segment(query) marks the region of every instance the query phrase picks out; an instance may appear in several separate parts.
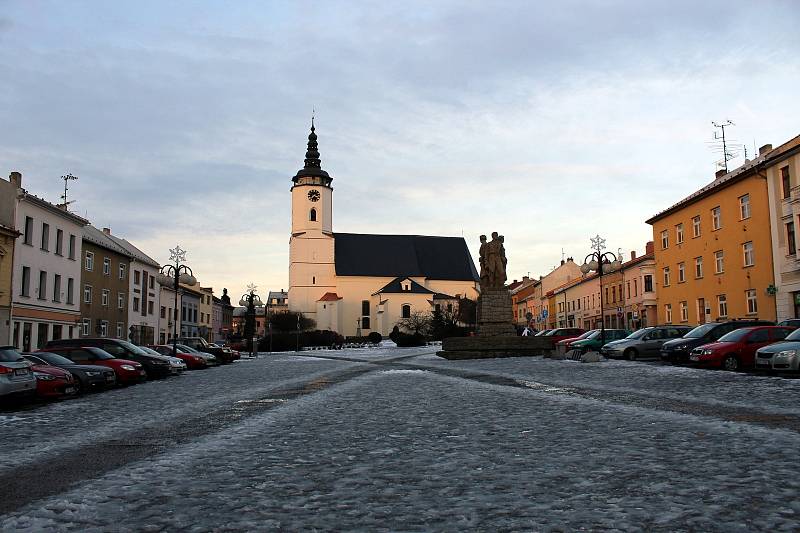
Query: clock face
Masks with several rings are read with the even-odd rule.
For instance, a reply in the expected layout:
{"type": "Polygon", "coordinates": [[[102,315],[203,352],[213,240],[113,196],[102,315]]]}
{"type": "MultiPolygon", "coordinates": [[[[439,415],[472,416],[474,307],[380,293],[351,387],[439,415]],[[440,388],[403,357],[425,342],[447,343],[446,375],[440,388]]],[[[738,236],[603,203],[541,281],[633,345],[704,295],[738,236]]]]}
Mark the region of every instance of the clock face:
{"type": "Polygon", "coordinates": [[[308,194],[308,198],[313,202],[317,202],[320,198],[320,194],[319,191],[315,190],[311,190],[308,194]]]}

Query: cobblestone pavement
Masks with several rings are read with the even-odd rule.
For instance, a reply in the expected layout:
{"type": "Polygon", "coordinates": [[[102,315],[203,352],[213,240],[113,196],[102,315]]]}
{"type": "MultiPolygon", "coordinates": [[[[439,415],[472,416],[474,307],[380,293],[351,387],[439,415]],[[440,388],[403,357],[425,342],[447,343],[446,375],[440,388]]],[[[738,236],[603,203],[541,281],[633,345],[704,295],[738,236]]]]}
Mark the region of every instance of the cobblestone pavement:
{"type": "Polygon", "coordinates": [[[308,530],[439,531],[574,530],[796,531],[800,509],[797,449],[800,445],[794,410],[800,381],[625,362],[589,364],[528,358],[445,362],[429,350],[385,348],[369,351],[315,352],[306,357],[279,355],[37,409],[0,415],[4,454],[0,469],[0,486],[5,487],[0,528],[13,531],[308,530]],[[58,429],[65,412],[72,417],[62,433],[58,429]],[[90,413],[89,422],[77,421],[80,412],[90,413]]]}

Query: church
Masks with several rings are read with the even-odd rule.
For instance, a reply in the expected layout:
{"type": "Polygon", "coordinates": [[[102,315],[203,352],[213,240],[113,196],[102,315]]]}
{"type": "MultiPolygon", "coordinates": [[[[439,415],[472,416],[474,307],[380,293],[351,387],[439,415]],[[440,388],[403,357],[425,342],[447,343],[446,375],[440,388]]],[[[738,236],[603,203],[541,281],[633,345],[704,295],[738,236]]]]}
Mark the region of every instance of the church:
{"type": "Polygon", "coordinates": [[[460,296],[476,301],[479,293],[479,277],[465,241],[462,237],[341,233],[333,232],[333,178],[322,169],[313,120],[304,165],[293,178],[288,302],[290,310],[300,312],[316,321],[318,329],[335,331],[345,336],[366,335],[374,331],[386,337],[399,320],[417,311],[425,313],[455,305],[460,296]]]}

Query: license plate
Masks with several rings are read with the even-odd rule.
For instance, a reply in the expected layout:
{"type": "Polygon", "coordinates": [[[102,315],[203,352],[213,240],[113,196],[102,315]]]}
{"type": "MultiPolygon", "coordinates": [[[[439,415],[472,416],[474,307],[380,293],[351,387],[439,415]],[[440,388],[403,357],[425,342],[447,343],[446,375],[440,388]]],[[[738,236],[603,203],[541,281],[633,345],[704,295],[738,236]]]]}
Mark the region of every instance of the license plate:
{"type": "Polygon", "coordinates": [[[110,375],[106,376],[106,381],[109,382],[113,382],[115,378],[114,377],[113,375],[110,375]]]}
{"type": "Polygon", "coordinates": [[[15,369],[14,374],[18,376],[28,375],[29,373],[28,369],[15,369]]]}
{"type": "Polygon", "coordinates": [[[65,389],[65,393],[67,394],[71,394],[75,392],[75,389],[72,387],[66,387],[65,389]]]}

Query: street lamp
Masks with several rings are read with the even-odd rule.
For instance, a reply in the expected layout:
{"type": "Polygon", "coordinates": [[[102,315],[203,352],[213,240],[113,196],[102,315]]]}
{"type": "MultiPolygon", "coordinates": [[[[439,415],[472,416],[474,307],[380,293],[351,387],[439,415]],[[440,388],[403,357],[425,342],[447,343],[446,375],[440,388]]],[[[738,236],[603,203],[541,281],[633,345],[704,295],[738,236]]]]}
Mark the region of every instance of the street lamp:
{"type": "Polygon", "coordinates": [[[248,291],[240,298],[239,305],[246,307],[245,318],[244,336],[251,344],[251,355],[255,357],[256,349],[254,340],[255,336],[256,305],[260,307],[264,304],[256,293],[257,287],[252,283],[247,286],[248,291]]]}
{"type": "Polygon", "coordinates": [[[621,260],[612,252],[604,252],[605,246],[605,240],[598,235],[594,238],[591,238],[593,252],[587,255],[580,269],[583,274],[587,274],[592,271],[597,272],[599,278],[600,288],[601,337],[601,349],[605,342],[605,329],[604,325],[605,321],[603,305],[603,293],[602,278],[605,273],[611,273],[621,268],[621,260]]]}
{"type": "Polygon", "coordinates": [[[162,285],[167,286],[172,285],[175,293],[174,298],[173,320],[172,322],[173,343],[172,357],[176,356],[177,350],[177,328],[178,306],[178,293],[180,282],[193,287],[197,282],[190,267],[185,264],[186,252],[177,245],[174,249],[170,249],[170,261],[173,263],[162,266],[156,280],[162,285]]]}

